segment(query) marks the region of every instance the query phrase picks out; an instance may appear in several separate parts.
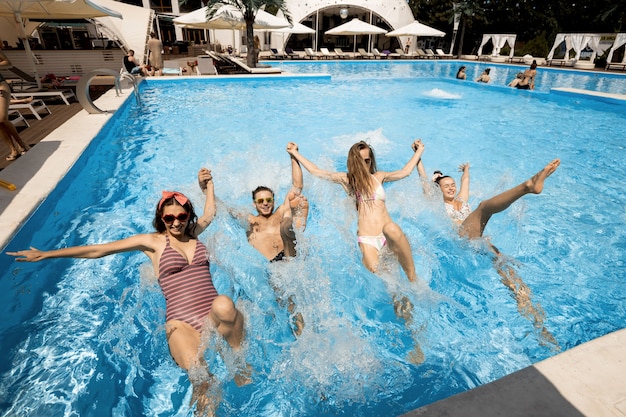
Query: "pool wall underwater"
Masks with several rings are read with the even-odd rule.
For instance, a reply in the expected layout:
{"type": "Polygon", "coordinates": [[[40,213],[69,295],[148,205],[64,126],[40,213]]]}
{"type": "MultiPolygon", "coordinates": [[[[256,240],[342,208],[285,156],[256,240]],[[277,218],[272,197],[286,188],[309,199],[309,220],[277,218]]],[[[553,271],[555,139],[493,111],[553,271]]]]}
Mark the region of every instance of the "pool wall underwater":
{"type": "MultiPolygon", "coordinates": [[[[341,77],[242,82],[238,80],[150,80],[141,86],[143,108],[128,99],[61,182],[6,247],[7,251],[33,246],[44,248],[99,242],[150,230],[151,212],[161,189],[179,188],[198,205],[201,197],[194,178],[199,166],[209,165],[215,176],[219,216],[201,238],[210,247],[213,277],[219,290],[237,298],[248,320],[246,358],[257,374],[250,385],[238,389],[232,381],[232,356],[206,354],[222,385],[222,415],[396,415],[483,384],[623,327],[624,200],[612,181],[623,176],[624,107],[579,96],[560,98],[546,92],[523,93],[501,87],[466,85],[438,77],[379,78],[379,72],[356,80],[341,77]],[[563,160],[541,196],[530,196],[490,222],[487,233],[512,263],[532,293],[532,303],[545,309],[545,323],[559,345],[546,344],[495,273],[489,255],[455,237],[436,205],[422,197],[416,176],[386,186],[390,213],[410,237],[421,283],[410,285],[391,259],[380,277],[363,269],[356,245],[353,206],[338,187],[305,175],[305,192],[312,206],[307,230],[300,235],[302,258],[270,268],[247,243],[243,227],[228,215],[227,207],[251,211],[248,192],[260,183],[272,184],[281,197],[289,188],[288,156],[284,150],[287,141],[295,140],[304,154],[325,168],[343,170],[348,146],[359,139],[369,140],[375,148],[380,169],[398,169],[410,156],[410,142],[418,136],[426,142],[426,169],[440,168],[456,176],[457,164],[472,161],[472,205],[531,176],[555,156],[563,160]],[[272,284],[298,299],[308,324],[301,338],[293,338],[285,308],[276,302],[272,284]],[[391,300],[398,291],[408,294],[415,306],[413,324],[396,318],[391,300]],[[420,365],[411,360],[416,343],[426,358],[420,365]]],[[[1,409],[5,415],[189,415],[189,383],[169,357],[163,331],[164,303],[141,254],[117,256],[93,261],[56,260],[37,264],[17,264],[3,256],[3,317],[9,318],[3,328],[1,409]]],[[[219,340],[208,341],[213,348],[221,347],[219,340]]]]}

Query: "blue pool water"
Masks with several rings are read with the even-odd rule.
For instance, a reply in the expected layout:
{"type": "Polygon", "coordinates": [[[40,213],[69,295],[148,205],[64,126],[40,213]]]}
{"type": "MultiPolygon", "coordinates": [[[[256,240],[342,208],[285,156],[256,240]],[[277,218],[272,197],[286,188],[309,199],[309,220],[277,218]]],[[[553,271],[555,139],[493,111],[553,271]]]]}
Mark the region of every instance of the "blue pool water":
{"type": "MultiPolygon", "coordinates": [[[[213,169],[219,214],[201,238],[208,246],[217,290],[235,297],[246,317],[246,347],[240,355],[212,353],[224,345],[218,338],[208,340],[207,361],[221,383],[220,416],[393,416],[486,383],[625,326],[626,199],[620,185],[625,174],[626,107],[542,91],[528,92],[449,79],[457,64],[440,67],[441,74],[422,75],[420,65],[377,66],[320,64],[294,68],[333,73],[333,78],[240,81],[183,79],[152,80],[141,85],[142,108],[131,99],[118,111],[59,186],[9,244],[7,251],[33,246],[42,249],[108,241],[150,231],[154,207],[163,189],[177,189],[188,194],[199,208],[202,200],[194,177],[202,165],[213,169]],[[423,197],[415,172],[408,178],[386,186],[389,212],[410,239],[420,281],[410,284],[388,255],[379,277],[363,268],[356,242],[355,207],[338,186],[305,175],[304,192],[312,205],[307,229],[299,234],[300,257],[290,262],[269,265],[247,242],[244,229],[228,210],[251,211],[250,190],[263,183],[283,198],[291,184],[286,142],[296,140],[303,154],[326,169],[344,170],[348,147],[362,138],[373,144],[381,171],[399,169],[410,157],[410,143],[417,137],[425,142],[424,162],[428,171],[439,169],[457,177],[456,166],[469,160],[472,168],[472,205],[528,178],[556,156],[563,162],[539,196],[527,196],[491,220],[485,231],[532,293],[526,303],[545,312],[543,323],[554,344],[518,308],[518,301],[502,283],[487,252],[458,238],[438,202],[423,197]],[[299,339],[292,336],[285,307],[278,304],[272,286],[278,287],[283,298],[293,294],[307,323],[299,339]],[[394,315],[392,298],[397,294],[408,296],[414,305],[411,324],[394,315]],[[232,381],[233,372],[245,360],[254,370],[252,384],[238,388],[232,381]],[[424,362],[415,361],[416,344],[424,353],[424,362]]],[[[94,260],[54,260],[33,264],[15,263],[9,256],[1,256],[0,407],[3,416],[96,416],[109,415],[190,416],[188,378],[170,359],[163,329],[165,305],[145,255],[125,254],[94,260]]]]}

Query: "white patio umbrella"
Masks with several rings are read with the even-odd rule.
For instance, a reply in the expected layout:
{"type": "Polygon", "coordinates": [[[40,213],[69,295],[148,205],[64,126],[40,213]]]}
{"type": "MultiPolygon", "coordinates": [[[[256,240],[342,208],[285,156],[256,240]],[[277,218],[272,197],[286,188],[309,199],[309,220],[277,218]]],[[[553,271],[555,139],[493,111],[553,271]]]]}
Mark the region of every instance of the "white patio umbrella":
{"type": "MultiPolygon", "coordinates": [[[[353,52],[357,51],[356,50],[356,35],[368,35],[383,34],[387,33],[387,30],[374,25],[369,24],[360,20],[354,17],[352,20],[346,23],[331,29],[325,32],[325,34],[330,35],[354,35],[354,43],[353,52]]],[[[369,50],[369,44],[368,47],[369,50]]]]}
{"type": "MultiPolygon", "coordinates": [[[[446,35],[446,33],[414,20],[413,22],[407,25],[401,27],[385,34],[389,37],[398,36],[425,37],[442,37],[446,35]]],[[[415,45],[417,42],[411,42],[411,45],[415,45]]]]}
{"type": "Polygon", "coordinates": [[[446,33],[431,27],[423,24],[415,20],[409,24],[394,30],[387,33],[386,32],[386,36],[406,36],[437,37],[442,37],[446,35],[446,33]]]}
{"type": "MultiPolygon", "coordinates": [[[[178,17],[172,20],[176,24],[187,28],[208,29],[220,29],[245,30],[246,24],[243,15],[240,10],[233,6],[229,5],[220,6],[211,19],[207,19],[207,13],[208,7],[204,7],[178,17]]],[[[262,10],[258,10],[253,25],[254,29],[276,29],[288,27],[289,23],[286,19],[278,17],[262,10]]]]}
{"type": "MultiPolygon", "coordinates": [[[[204,7],[178,17],[172,20],[175,24],[186,28],[207,29],[225,29],[233,31],[233,45],[235,45],[235,30],[245,30],[246,26],[244,17],[240,10],[231,5],[223,5],[218,8],[211,19],[207,19],[208,6],[204,7]]],[[[253,26],[256,30],[269,29],[277,29],[289,26],[289,22],[285,19],[276,16],[259,9],[256,14],[253,26]]]]}
{"type": "Polygon", "coordinates": [[[307,26],[297,22],[293,22],[292,26],[288,26],[283,28],[275,29],[270,30],[274,32],[294,34],[314,34],[315,30],[307,26]]]}
{"type": "Polygon", "coordinates": [[[0,16],[9,17],[13,18],[16,24],[19,37],[23,40],[24,47],[32,65],[34,75],[37,81],[38,87],[41,88],[41,81],[36,66],[36,59],[32,52],[25,29],[25,24],[24,19],[78,19],[111,16],[122,18],[122,15],[116,11],[109,9],[89,0],[0,0],[0,16]]]}
{"type": "Polygon", "coordinates": [[[277,29],[273,29],[270,31],[282,34],[282,45],[284,50],[285,44],[285,33],[292,34],[315,34],[315,30],[307,26],[297,22],[293,22],[292,25],[284,28],[277,29]]]}

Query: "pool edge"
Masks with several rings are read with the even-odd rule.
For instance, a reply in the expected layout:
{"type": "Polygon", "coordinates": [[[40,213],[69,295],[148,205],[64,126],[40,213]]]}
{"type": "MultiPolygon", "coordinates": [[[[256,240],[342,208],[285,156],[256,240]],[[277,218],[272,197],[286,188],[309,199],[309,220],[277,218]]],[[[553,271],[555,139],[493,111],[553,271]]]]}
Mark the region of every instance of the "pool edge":
{"type": "Polygon", "coordinates": [[[90,114],[84,109],[48,135],[23,156],[2,171],[2,180],[14,184],[18,189],[14,191],[0,188],[0,206],[5,208],[0,214],[0,248],[4,249],[20,228],[54,189],[80,157],[86,148],[134,90],[130,88],[122,91],[120,95],[116,95],[115,89],[111,89],[101,96],[96,102],[99,107],[108,109],[108,113],[102,114],[90,114]]]}
{"type": "Polygon", "coordinates": [[[623,380],[626,373],[626,329],[622,329],[582,344],[555,356],[508,375],[492,382],[406,413],[401,417],[450,417],[454,416],[473,417],[496,416],[519,417],[596,417],[600,416],[613,417],[626,417],[626,385],[623,380]]]}

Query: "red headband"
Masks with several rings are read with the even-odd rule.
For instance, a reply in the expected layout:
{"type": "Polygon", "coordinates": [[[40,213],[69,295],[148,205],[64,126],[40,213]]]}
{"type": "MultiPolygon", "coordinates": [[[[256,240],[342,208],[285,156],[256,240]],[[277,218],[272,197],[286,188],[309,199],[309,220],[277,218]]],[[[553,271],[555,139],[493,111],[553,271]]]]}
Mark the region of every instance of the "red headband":
{"type": "Polygon", "coordinates": [[[162,206],[165,201],[169,199],[173,198],[182,206],[184,206],[189,200],[186,196],[181,193],[173,191],[163,191],[162,193],[162,197],[158,205],[158,209],[161,209],[162,206]]]}

